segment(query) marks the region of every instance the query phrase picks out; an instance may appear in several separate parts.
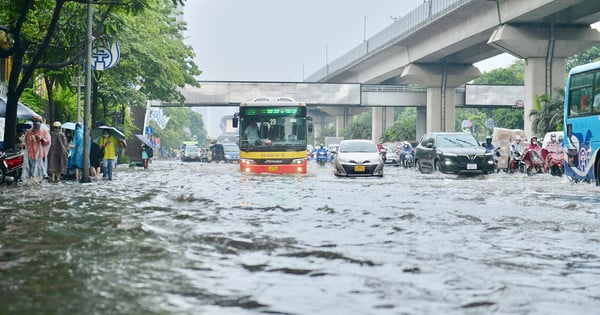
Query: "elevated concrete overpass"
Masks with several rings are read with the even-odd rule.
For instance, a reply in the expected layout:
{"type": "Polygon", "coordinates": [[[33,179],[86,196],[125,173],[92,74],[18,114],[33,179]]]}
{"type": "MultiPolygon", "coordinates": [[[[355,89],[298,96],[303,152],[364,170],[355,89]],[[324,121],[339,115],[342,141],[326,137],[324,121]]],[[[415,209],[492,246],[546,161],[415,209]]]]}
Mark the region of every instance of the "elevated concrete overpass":
{"type": "MultiPolygon", "coordinates": [[[[241,102],[250,100],[260,96],[285,96],[306,102],[312,116],[323,122],[327,120],[322,116],[334,116],[338,134],[340,130],[349,126],[353,116],[374,108],[379,110],[373,112],[379,116],[374,116],[374,120],[381,121],[393,120],[393,108],[401,106],[408,107],[417,107],[417,112],[425,112],[427,105],[427,90],[423,88],[389,85],[371,85],[355,83],[317,83],[295,82],[246,82],[224,81],[199,81],[200,88],[188,86],[181,91],[186,100],[185,107],[237,107],[241,102]]],[[[514,107],[516,103],[524,97],[524,86],[488,85],[464,85],[453,90],[453,102],[454,106],[469,107],[514,107]]],[[[417,134],[424,134],[426,122],[422,120],[417,122],[417,134]]],[[[152,105],[165,107],[181,105],[177,104],[162,103],[152,105]]],[[[384,128],[385,124],[374,124],[373,128],[384,128]]],[[[386,129],[379,129],[377,133],[382,134],[386,129]]],[[[420,118],[425,118],[423,113],[420,118]]]]}
{"type": "MultiPolygon", "coordinates": [[[[418,120],[426,122],[426,131],[454,130],[454,89],[480,75],[480,71],[472,64],[505,52],[526,60],[525,87],[525,117],[534,108],[535,95],[552,94],[555,89],[564,87],[565,59],[600,42],[600,33],[589,26],[600,20],[600,0],[426,0],[422,5],[347,53],[323,67],[307,78],[305,82],[352,82],[368,84],[417,84],[427,89],[427,109],[418,120]]],[[[394,122],[385,120],[383,128],[374,128],[373,138],[378,138],[377,130],[383,130],[394,122]]],[[[532,134],[530,119],[524,119],[526,132],[532,134]]],[[[374,118],[379,114],[374,114],[373,124],[381,123],[374,118]]]]}

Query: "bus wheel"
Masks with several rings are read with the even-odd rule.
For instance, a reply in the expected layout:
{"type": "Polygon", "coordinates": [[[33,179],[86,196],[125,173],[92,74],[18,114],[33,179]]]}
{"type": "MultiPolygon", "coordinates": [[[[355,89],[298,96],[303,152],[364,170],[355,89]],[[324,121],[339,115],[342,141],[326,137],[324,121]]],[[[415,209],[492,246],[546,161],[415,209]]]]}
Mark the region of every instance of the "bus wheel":
{"type": "Polygon", "coordinates": [[[598,160],[596,160],[595,165],[595,178],[596,186],[600,186],[600,176],[599,178],[600,172],[600,164],[598,160]]]}

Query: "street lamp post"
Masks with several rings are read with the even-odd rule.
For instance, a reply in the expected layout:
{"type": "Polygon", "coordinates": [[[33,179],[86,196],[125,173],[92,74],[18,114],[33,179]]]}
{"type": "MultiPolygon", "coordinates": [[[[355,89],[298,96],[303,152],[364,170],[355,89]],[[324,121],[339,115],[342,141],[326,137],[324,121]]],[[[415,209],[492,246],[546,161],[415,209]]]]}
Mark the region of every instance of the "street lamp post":
{"type": "Polygon", "coordinates": [[[90,161],[90,140],[91,142],[90,134],[91,120],[90,116],[91,102],[91,79],[92,61],[93,25],[93,0],[89,0],[88,4],[87,29],[87,36],[86,51],[87,61],[85,64],[85,91],[84,114],[83,124],[84,128],[84,143],[82,172],[81,183],[87,183],[92,182],[89,175],[90,161]]]}

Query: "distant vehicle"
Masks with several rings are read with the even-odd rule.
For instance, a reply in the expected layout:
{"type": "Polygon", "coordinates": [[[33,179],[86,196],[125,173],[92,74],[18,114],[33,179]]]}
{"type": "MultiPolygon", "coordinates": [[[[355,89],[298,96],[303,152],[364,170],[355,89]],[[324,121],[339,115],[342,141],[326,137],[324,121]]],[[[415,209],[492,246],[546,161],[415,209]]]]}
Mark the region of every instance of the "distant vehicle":
{"type": "Polygon", "coordinates": [[[476,138],[471,133],[457,132],[435,132],[423,135],[417,146],[415,156],[415,164],[417,169],[422,173],[432,173],[438,171],[445,173],[466,175],[471,174],[484,174],[493,173],[495,168],[493,154],[480,145],[476,138]]]}
{"type": "Polygon", "coordinates": [[[397,152],[393,144],[389,143],[390,144],[387,143],[383,145],[386,150],[386,155],[385,164],[389,164],[395,166],[400,166],[400,157],[397,152]]]}
{"type": "Polygon", "coordinates": [[[202,161],[202,152],[198,146],[196,145],[191,145],[187,144],[184,148],[181,155],[181,159],[183,162],[196,161],[202,161]]]}
{"type": "Polygon", "coordinates": [[[212,145],[211,145],[210,149],[211,153],[211,161],[217,162],[222,161],[226,163],[231,163],[235,164],[239,163],[239,159],[240,151],[238,146],[234,143],[217,143],[212,145]]]}
{"type": "Polygon", "coordinates": [[[339,176],[376,176],[383,177],[384,161],[374,141],[368,140],[348,139],[350,140],[343,140],[338,147],[338,151],[334,158],[334,175],[339,176]]]}

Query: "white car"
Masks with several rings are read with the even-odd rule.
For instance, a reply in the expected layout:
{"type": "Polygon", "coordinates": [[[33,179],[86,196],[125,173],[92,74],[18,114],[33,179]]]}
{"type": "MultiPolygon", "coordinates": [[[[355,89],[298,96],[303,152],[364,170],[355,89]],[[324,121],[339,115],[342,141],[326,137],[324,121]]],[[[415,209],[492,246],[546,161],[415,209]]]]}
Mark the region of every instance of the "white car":
{"type": "Polygon", "coordinates": [[[383,177],[384,160],[375,143],[370,140],[364,140],[351,139],[347,140],[343,140],[340,144],[334,159],[334,175],[339,176],[376,176],[383,177]]]}

